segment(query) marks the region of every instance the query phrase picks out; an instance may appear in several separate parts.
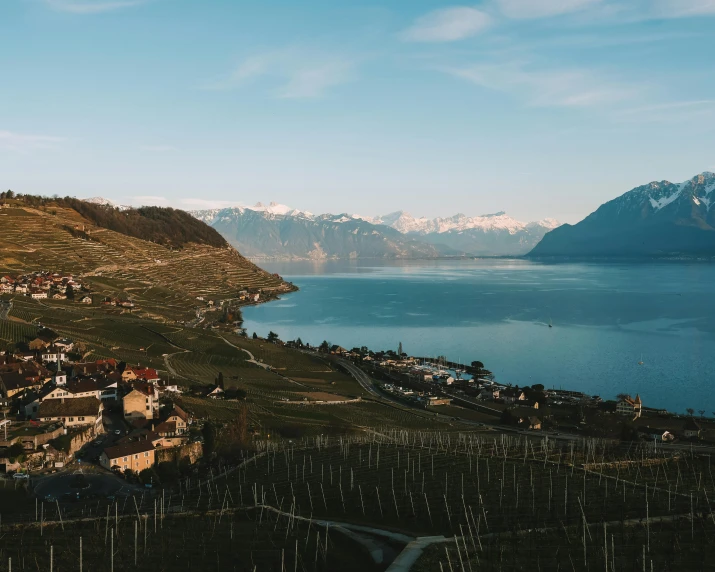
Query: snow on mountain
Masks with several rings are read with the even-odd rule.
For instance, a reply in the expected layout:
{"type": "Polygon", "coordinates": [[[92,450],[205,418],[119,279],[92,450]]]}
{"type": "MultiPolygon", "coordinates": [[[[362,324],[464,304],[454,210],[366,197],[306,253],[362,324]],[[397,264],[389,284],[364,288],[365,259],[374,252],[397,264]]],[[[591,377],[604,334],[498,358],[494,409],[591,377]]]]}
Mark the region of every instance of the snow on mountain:
{"type": "Polygon", "coordinates": [[[429,219],[425,217],[416,218],[403,211],[399,211],[384,216],[366,220],[375,224],[383,224],[389,226],[403,233],[416,233],[422,235],[436,233],[458,232],[475,229],[483,231],[505,231],[512,235],[531,228],[542,227],[550,230],[560,225],[555,219],[546,219],[542,221],[526,223],[517,220],[503,212],[470,217],[460,213],[450,217],[429,219]]]}
{"type": "Polygon", "coordinates": [[[88,203],[106,206],[119,206],[114,201],[101,197],[90,197],[92,198],[82,199],[83,201],[88,203]]]}
{"type": "Polygon", "coordinates": [[[85,202],[98,205],[105,206],[110,206],[116,208],[120,210],[125,210],[131,208],[125,205],[121,205],[112,200],[101,197],[90,197],[92,198],[82,199],[85,202]]]}

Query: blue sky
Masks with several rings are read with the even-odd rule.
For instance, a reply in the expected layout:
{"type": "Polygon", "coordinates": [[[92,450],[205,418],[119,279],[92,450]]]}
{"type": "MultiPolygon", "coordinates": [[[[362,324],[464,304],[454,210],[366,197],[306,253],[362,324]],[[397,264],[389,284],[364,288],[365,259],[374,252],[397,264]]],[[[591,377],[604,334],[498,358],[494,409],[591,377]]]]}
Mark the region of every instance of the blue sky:
{"type": "Polygon", "coordinates": [[[196,208],[273,200],[315,212],[346,212],[374,215],[404,209],[417,216],[474,215],[503,210],[524,221],[550,217],[574,223],[607,200],[650,180],[682,181],[715,165],[715,0],[493,0],[463,5],[424,0],[365,2],[323,0],[244,2],[237,0],[1,0],[0,11],[0,186],[24,193],[109,197],[120,202],[196,208]]]}

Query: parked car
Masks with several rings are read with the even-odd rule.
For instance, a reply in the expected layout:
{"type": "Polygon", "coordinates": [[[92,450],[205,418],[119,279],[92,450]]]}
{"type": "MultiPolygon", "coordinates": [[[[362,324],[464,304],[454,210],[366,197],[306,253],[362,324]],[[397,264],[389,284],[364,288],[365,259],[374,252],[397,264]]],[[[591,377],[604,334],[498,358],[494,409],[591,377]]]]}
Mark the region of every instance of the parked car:
{"type": "Polygon", "coordinates": [[[13,475],[13,479],[22,480],[26,480],[30,478],[29,474],[25,473],[16,473],[13,475]]]}

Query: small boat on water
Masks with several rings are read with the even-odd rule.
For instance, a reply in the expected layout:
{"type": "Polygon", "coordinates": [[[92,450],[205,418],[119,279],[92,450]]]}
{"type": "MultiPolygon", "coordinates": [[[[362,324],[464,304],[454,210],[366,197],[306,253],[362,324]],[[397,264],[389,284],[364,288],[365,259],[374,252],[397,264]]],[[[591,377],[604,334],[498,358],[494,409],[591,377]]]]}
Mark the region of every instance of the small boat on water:
{"type": "Polygon", "coordinates": [[[551,328],[553,327],[552,320],[550,316],[548,327],[551,328]]]}
{"type": "Polygon", "coordinates": [[[641,357],[639,363],[638,361],[638,365],[644,365],[642,354],[641,353],[641,357]]]}

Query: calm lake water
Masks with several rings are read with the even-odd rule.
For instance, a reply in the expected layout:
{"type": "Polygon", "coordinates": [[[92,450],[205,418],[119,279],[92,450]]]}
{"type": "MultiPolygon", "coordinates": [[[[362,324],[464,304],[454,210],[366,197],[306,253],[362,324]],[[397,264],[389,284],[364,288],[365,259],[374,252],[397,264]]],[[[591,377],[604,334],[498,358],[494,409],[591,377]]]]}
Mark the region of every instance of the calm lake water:
{"type": "Polygon", "coordinates": [[[548,387],[578,390],[611,398],[622,392],[641,395],[645,405],[682,412],[689,407],[715,416],[715,265],[702,263],[633,263],[613,264],[589,263],[545,264],[519,260],[490,260],[482,261],[420,261],[398,262],[360,261],[265,263],[261,266],[294,282],[301,290],[276,302],[244,309],[246,330],[265,336],[272,329],[284,340],[300,337],[305,343],[318,344],[324,340],[349,348],[366,345],[372,349],[397,349],[400,342],[411,355],[442,356],[467,362],[479,359],[494,373],[498,382],[525,385],[541,383],[548,387]]]}

